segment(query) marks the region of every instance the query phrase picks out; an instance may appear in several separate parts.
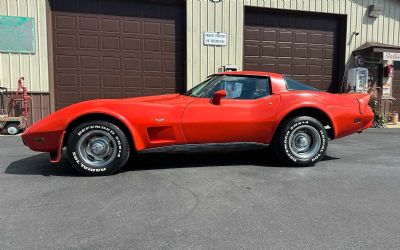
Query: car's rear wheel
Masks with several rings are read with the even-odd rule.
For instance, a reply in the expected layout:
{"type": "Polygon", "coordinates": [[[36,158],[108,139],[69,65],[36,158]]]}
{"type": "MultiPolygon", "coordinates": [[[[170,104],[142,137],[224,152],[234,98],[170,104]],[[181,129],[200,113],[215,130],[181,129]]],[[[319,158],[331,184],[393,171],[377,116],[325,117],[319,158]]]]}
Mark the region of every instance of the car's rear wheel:
{"type": "Polygon", "coordinates": [[[129,158],[130,152],[130,147],[129,142],[125,134],[119,127],[112,123],[104,121],[89,121],[81,124],[74,128],[68,136],[67,149],[68,157],[73,167],[85,175],[107,175],[115,173],[123,167],[129,158]]]}
{"type": "Polygon", "coordinates": [[[289,164],[295,166],[308,166],[313,165],[322,159],[325,154],[328,144],[328,136],[324,127],[317,119],[306,116],[298,116],[300,117],[295,117],[287,121],[281,128],[274,142],[274,151],[280,159],[289,164]]]}

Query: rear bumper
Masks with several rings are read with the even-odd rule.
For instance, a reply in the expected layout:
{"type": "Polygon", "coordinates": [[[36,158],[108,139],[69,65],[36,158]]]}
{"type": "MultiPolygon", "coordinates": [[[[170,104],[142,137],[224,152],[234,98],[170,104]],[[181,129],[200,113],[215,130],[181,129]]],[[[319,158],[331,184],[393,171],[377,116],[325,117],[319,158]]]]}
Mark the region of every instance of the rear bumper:
{"type": "Polygon", "coordinates": [[[368,107],[366,112],[363,114],[362,119],[361,131],[366,129],[372,127],[374,118],[374,114],[371,109],[371,108],[368,107]]]}

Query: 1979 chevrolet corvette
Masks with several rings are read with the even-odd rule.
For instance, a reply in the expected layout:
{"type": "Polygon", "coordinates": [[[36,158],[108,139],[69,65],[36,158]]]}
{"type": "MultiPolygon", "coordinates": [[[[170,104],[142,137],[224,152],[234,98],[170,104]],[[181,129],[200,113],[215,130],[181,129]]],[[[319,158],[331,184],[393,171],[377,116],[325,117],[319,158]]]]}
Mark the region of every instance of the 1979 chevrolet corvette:
{"type": "Polygon", "coordinates": [[[184,94],[172,94],[122,99],[107,99],[86,101],[69,106],[56,112],[36,123],[22,134],[22,139],[29,148],[36,151],[50,152],[50,160],[55,163],[61,160],[62,151],[65,146],[72,166],[86,175],[105,175],[115,173],[124,166],[133,152],[148,152],[156,149],[175,150],[180,147],[235,145],[271,145],[279,158],[289,164],[296,166],[308,166],[317,163],[325,154],[329,139],[335,139],[370,128],[373,121],[373,113],[368,104],[370,96],[366,94],[351,93],[347,94],[333,94],[318,90],[279,74],[263,72],[240,71],[220,73],[210,76],[206,80],[184,94]]]}

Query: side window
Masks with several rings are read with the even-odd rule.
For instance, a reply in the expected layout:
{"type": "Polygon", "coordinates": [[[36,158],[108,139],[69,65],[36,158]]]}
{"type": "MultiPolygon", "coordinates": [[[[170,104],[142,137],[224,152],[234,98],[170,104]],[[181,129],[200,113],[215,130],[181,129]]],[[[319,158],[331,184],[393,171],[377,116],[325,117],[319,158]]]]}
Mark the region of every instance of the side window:
{"type": "Polygon", "coordinates": [[[245,77],[227,76],[222,80],[220,88],[225,90],[227,94],[226,99],[236,99],[243,100],[258,99],[270,95],[270,87],[269,78],[261,77],[245,77]]]}
{"type": "Polygon", "coordinates": [[[302,83],[290,78],[286,77],[285,76],[285,80],[287,88],[289,91],[292,90],[305,90],[316,91],[320,91],[317,89],[302,83]]]}
{"type": "Polygon", "coordinates": [[[225,90],[227,94],[226,99],[234,99],[243,100],[256,99],[264,97],[270,95],[270,83],[269,78],[264,77],[242,76],[226,75],[219,79],[208,89],[206,91],[201,97],[207,98],[211,98],[215,92],[221,90],[225,90]]]}
{"type": "Polygon", "coordinates": [[[246,81],[243,86],[242,92],[239,98],[236,99],[258,99],[269,95],[270,93],[270,87],[269,78],[261,77],[246,77],[246,81]]]}

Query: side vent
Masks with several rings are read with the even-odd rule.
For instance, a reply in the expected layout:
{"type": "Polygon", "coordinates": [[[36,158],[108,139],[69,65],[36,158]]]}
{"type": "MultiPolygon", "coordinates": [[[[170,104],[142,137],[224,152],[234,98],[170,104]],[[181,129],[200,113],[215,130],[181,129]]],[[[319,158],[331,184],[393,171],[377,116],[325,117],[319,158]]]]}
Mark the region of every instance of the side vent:
{"type": "Polygon", "coordinates": [[[147,128],[148,136],[151,143],[163,143],[172,142],[176,141],[176,139],[174,131],[172,126],[158,126],[156,127],[151,127],[147,128]]]}

